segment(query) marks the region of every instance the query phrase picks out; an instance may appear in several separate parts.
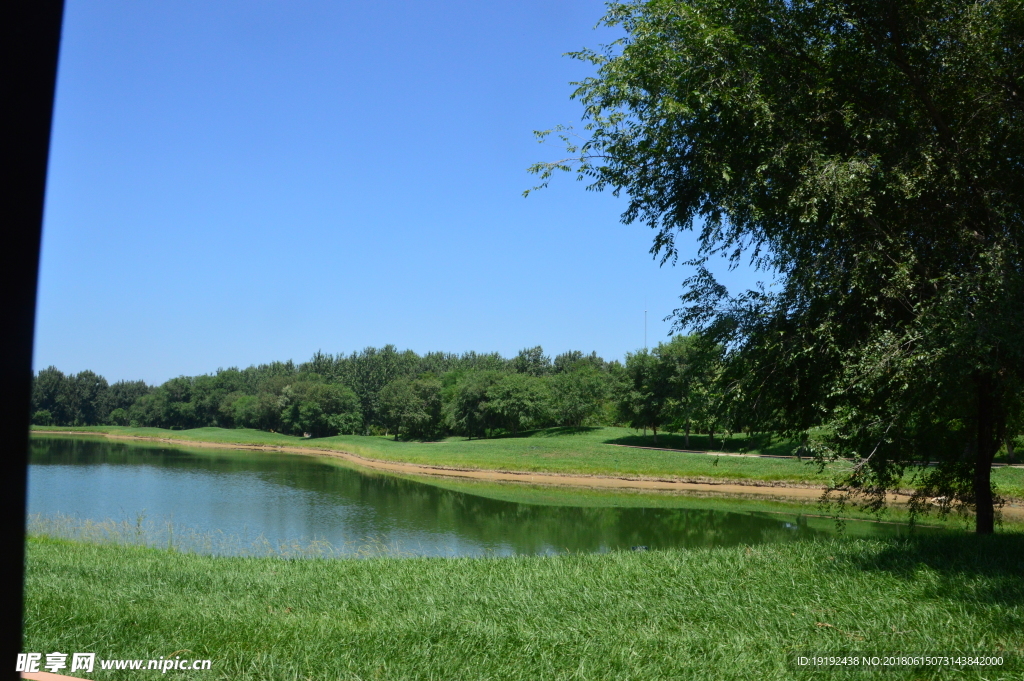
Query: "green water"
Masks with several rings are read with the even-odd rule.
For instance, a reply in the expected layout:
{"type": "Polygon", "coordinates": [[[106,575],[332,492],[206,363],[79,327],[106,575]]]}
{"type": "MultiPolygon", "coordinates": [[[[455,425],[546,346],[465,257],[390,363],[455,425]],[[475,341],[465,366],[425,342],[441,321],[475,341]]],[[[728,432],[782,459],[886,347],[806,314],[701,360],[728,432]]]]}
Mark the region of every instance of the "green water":
{"type": "MultiPolygon", "coordinates": [[[[461,556],[595,552],[645,548],[719,546],[813,539],[837,533],[835,522],[794,509],[791,514],[721,509],[722,503],[661,495],[579,493],[575,505],[573,493],[505,485],[421,481],[351,468],[335,460],[302,455],[130,444],[97,438],[37,437],[32,439],[29,478],[30,529],[52,533],[146,543],[214,553],[243,553],[329,545],[335,554],[461,556]]],[[[902,525],[847,520],[845,532],[858,536],[888,536],[909,531],[902,525]]]]}

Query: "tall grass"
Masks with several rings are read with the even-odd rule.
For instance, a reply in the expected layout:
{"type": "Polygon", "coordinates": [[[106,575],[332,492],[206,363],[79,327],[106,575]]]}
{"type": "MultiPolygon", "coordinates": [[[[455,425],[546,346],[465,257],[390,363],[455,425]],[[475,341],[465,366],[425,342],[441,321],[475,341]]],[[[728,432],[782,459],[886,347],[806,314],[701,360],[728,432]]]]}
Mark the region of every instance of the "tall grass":
{"type": "MultiPolygon", "coordinates": [[[[187,649],[189,658],[212,658],[214,668],[195,679],[526,679],[961,679],[1018,680],[1024,676],[1024,534],[883,540],[841,540],[728,548],[487,559],[441,559],[297,560],[209,557],[123,545],[95,545],[35,537],[28,544],[26,650],[95,652],[99,657],[148,659],[187,649]],[[792,662],[801,651],[828,654],[1003,654],[1004,666],[958,671],[928,667],[799,669],[792,662]]],[[[95,672],[96,680],[117,678],[113,672],[95,672]]]]}

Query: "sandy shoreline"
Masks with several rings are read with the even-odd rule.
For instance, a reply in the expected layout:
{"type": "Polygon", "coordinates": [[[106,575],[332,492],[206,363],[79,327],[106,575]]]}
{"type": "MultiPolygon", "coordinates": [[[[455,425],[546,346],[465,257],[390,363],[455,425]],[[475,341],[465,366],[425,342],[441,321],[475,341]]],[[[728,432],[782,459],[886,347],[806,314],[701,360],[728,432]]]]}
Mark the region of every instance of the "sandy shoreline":
{"type": "MultiPolygon", "coordinates": [[[[293,453],[334,457],[368,469],[402,474],[436,476],[451,478],[586,488],[673,492],[688,492],[716,496],[764,498],[806,502],[820,499],[825,488],[818,486],[774,483],[763,481],[749,483],[681,480],[663,478],[621,477],[593,475],[526,472],[461,468],[397,462],[368,458],[340,450],[308,447],[224,443],[79,431],[52,431],[34,430],[31,434],[62,435],[100,435],[110,439],[143,441],[177,445],[242,450],[293,453]]],[[[1007,503],[1002,509],[1003,516],[1024,519],[1024,505],[1007,503]]],[[[888,501],[904,505],[910,497],[902,494],[891,494],[888,501]]]]}

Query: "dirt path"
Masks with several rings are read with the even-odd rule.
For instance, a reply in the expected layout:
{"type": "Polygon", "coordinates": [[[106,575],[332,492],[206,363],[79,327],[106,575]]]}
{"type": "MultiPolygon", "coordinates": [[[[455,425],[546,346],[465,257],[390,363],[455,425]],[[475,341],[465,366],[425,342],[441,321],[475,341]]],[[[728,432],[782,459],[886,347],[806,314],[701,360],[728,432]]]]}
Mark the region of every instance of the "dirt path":
{"type": "MultiPolygon", "coordinates": [[[[820,499],[824,488],[819,486],[774,483],[766,481],[736,482],[719,482],[712,480],[679,480],[667,478],[621,477],[593,475],[525,472],[460,468],[396,462],[368,458],[340,450],[304,447],[234,444],[77,431],[47,431],[35,430],[36,434],[75,435],[102,435],[110,439],[133,440],[200,447],[320,455],[338,458],[365,468],[403,474],[447,477],[451,478],[602,489],[617,489],[696,493],[720,496],[769,498],[780,500],[815,501],[820,499]]],[[[1024,504],[1008,503],[1001,509],[1005,517],[1024,520],[1024,504]]],[[[908,495],[892,494],[889,499],[892,503],[905,504],[909,499],[908,495]]]]}

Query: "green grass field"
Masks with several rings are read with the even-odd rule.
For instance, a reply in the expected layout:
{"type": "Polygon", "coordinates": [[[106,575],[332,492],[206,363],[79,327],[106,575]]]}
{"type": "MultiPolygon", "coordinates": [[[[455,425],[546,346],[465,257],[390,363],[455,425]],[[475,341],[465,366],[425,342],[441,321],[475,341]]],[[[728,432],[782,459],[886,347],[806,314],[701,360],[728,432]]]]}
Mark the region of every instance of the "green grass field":
{"type": "MultiPolygon", "coordinates": [[[[841,478],[849,465],[843,461],[832,463],[822,471],[811,461],[788,458],[742,457],[637,448],[617,445],[651,444],[631,429],[606,427],[581,430],[548,429],[513,438],[475,439],[453,438],[431,443],[398,441],[383,437],[341,436],[308,440],[259,430],[207,428],[179,431],[150,428],[92,427],[80,429],[63,429],[190,441],[202,441],[230,444],[292,446],[342,450],[370,458],[428,465],[478,469],[645,477],[749,482],[756,481],[824,485],[841,478]]],[[[998,468],[993,471],[993,478],[1004,497],[1024,500],[1024,468],[998,468]]],[[[761,453],[754,445],[763,440],[737,435],[724,441],[726,450],[761,453]]],[[[682,436],[661,435],[658,446],[682,446],[682,436]]],[[[707,438],[693,436],[690,443],[693,450],[708,446],[707,438]]],[[[772,453],[788,452],[789,444],[777,444],[767,450],[772,453]]],[[[721,447],[724,440],[716,437],[715,444],[721,447]]]]}
{"type": "MultiPolygon", "coordinates": [[[[95,652],[99,658],[151,659],[173,655],[214,660],[211,672],[168,672],[168,677],[214,679],[733,679],[1021,679],[1024,675],[1024,534],[1004,533],[986,537],[959,535],[938,539],[806,542],[717,549],[628,552],[536,558],[340,560],[208,557],[128,546],[98,546],[37,537],[28,542],[25,651],[95,652]],[[792,661],[800,652],[830,655],[1003,654],[1004,666],[958,670],[927,667],[800,669],[792,661]]],[[[90,679],[154,678],[157,672],[97,672],[90,679]]]]}

